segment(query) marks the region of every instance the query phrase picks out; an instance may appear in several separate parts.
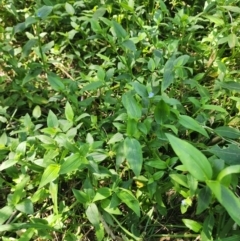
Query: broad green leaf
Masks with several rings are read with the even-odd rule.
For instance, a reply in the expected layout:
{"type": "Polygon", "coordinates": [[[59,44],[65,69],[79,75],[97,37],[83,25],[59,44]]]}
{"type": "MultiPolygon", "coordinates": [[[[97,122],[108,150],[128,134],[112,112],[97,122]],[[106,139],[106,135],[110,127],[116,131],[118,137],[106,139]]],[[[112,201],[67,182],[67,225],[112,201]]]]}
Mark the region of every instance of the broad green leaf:
{"type": "Polygon", "coordinates": [[[210,164],[207,158],[197,149],[193,146],[187,142],[180,139],[172,135],[168,134],[166,134],[167,137],[175,153],[176,153],[180,160],[191,175],[200,181],[204,181],[212,178],[212,169],[210,164]]]}
{"type": "Polygon", "coordinates": [[[37,118],[41,117],[41,107],[39,105],[35,106],[35,108],[33,109],[33,113],[32,114],[35,119],[39,119],[37,118]]]}
{"type": "Polygon", "coordinates": [[[202,108],[208,110],[219,111],[217,112],[227,113],[227,111],[223,108],[219,106],[213,105],[203,105],[202,108]]]}
{"type": "Polygon", "coordinates": [[[240,131],[238,129],[227,126],[220,126],[222,127],[218,127],[214,129],[214,133],[215,132],[220,136],[226,138],[236,139],[240,138],[240,131]]]}
{"type": "Polygon", "coordinates": [[[135,133],[136,135],[138,131],[137,126],[138,122],[134,119],[129,118],[127,122],[127,135],[130,137],[134,137],[135,133]]]}
{"type": "Polygon", "coordinates": [[[240,8],[236,6],[222,6],[220,7],[224,8],[229,11],[237,13],[240,13],[240,8]]]}
{"type": "Polygon", "coordinates": [[[97,9],[94,13],[92,17],[94,19],[100,19],[98,18],[103,17],[107,10],[106,8],[102,7],[101,7],[97,9]]]}
{"type": "Polygon", "coordinates": [[[101,207],[107,212],[111,214],[118,215],[122,215],[122,214],[118,207],[119,206],[121,202],[120,200],[114,192],[111,196],[111,199],[103,199],[101,202],[101,207]]]}
{"type": "Polygon", "coordinates": [[[112,21],[112,25],[115,33],[117,37],[117,38],[121,39],[125,39],[127,37],[127,33],[120,24],[115,21],[112,21]]]}
{"type": "Polygon", "coordinates": [[[52,88],[56,91],[63,91],[65,87],[60,78],[60,76],[59,78],[56,74],[52,73],[48,73],[47,77],[50,84],[52,88]]]}
{"type": "Polygon", "coordinates": [[[228,35],[228,42],[229,48],[233,48],[237,45],[238,41],[238,40],[237,36],[233,33],[232,33],[228,35]]]}
{"type": "Polygon", "coordinates": [[[72,155],[66,158],[66,159],[61,166],[59,173],[60,175],[68,173],[70,174],[72,171],[76,171],[81,164],[83,163],[81,159],[82,159],[82,158],[79,153],[76,153],[72,155]]]}
{"type": "Polygon", "coordinates": [[[121,45],[125,48],[133,52],[137,52],[135,51],[137,50],[135,45],[133,41],[129,39],[128,39],[124,41],[123,41],[121,45]]]}
{"type": "Polygon", "coordinates": [[[225,168],[218,174],[217,179],[220,183],[221,181],[225,176],[230,175],[236,173],[240,173],[240,165],[231,165],[233,166],[229,166],[225,168]]]}
{"type": "Polygon", "coordinates": [[[147,89],[145,85],[139,83],[139,82],[136,81],[131,84],[133,85],[135,92],[136,90],[136,93],[142,97],[148,97],[148,93],[147,89]]]}
{"type": "Polygon", "coordinates": [[[138,217],[140,217],[140,205],[138,201],[134,195],[128,190],[127,189],[119,188],[116,193],[116,194],[121,201],[126,204],[129,208],[135,212],[138,217]]]}
{"type": "Polygon", "coordinates": [[[36,229],[34,228],[30,228],[25,231],[26,232],[21,233],[21,237],[17,240],[20,241],[28,241],[33,240],[32,238],[36,231],[36,229]]]}
{"type": "Polygon", "coordinates": [[[69,102],[67,100],[65,108],[65,115],[67,120],[71,122],[73,122],[74,117],[74,113],[72,108],[69,102]]]}
{"type": "Polygon", "coordinates": [[[31,200],[30,199],[27,199],[23,200],[23,201],[19,203],[15,206],[17,210],[23,213],[28,214],[33,214],[34,210],[33,209],[33,204],[31,200]]]}
{"type": "Polygon", "coordinates": [[[174,65],[175,57],[171,57],[166,63],[164,67],[163,78],[161,85],[161,91],[163,92],[173,83],[174,79],[174,65]]]}
{"type": "MultiPolygon", "coordinates": [[[[206,241],[213,240],[212,237],[212,233],[214,226],[215,221],[214,214],[212,213],[210,213],[205,219],[204,221],[202,230],[201,235],[201,239],[202,241],[206,241]]],[[[228,241],[226,240],[224,239],[226,238],[220,239],[214,241],[228,241]]],[[[236,240],[232,240],[230,241],[235,241],[236,240]]],[[[229,241],[231,240],[227,240],[229,241]]],[[[237,239],[236,241],[238,241],[237,239]]]]}
{"type": "Polygon", "coordinates": [[[28,57],[33,47],[37,45],[38,41],[38,39],[34,38],[29,40],[26,42],[26,43],[23,47],[21,57],[22,58],[28,57]]]}
{"type": "Polygon", "coordinates": [[[170,109],[169,105],[164,102],[163,100],[162,101],[161,99],[155,108],[154,113],[154,117],[156,121],[159,125],[163,125],[165,121],[169,118],[170,110],[170,109]]]}
{"type": "Polygon", "coordinates": [[[228,188],[217,181],[212,181],[208,180],[207,183],[207,184],[210,188],[212,192],[215,196],[220,204],[226,209],[228,213],[235,222],[239,225],[240,225],[240,215],[239,217],[240,209],[240,202],[239,198],[236,197],[231,190],[228,189],[228,188]]]}
{"type": "Polygon", "coordinates": [[[91,203],[88,207],[86,211],[86,214],[89,221],[91,222],[94,227],[98,227],[100,223],[99,216],[98,208],[97,207],[95,203],[91,203]]]}
{"type": "Polygon", "coordinates": [[[117,133],[113,135],[107,143],[107,144],[111,144],[122,141],[123,139],[123,135],[121,133],[117,133]]]}
{"type": "Polygon", "coordinates": [[[104,85],[103,81],[94,81],[96,82],[92,82],[84,86],[81,90],[81,92],[88,91],[98,90],[98,89],[104,85]]]}
{"type": "Polygon", "coordinates": [[[188,61],[190,57],[189,55],[183,55],[179,57],[174,61],[174,66],[177,67],[184,66],[188,61]]]}
{"type": "Polygon", "coordinates": [[[49,188],[49,193],[50,193],[53,204],[53,210],[55,214],[58,214],[58,183],[57,181],[53,182],[55,181],[51,182],[50,181],[49,188]]]}
{"type": "Polygon", "coordinates": [[[215,25],[218,26],[223,26],[224,25],[224,21],[221,19],[217,17],[208,15],[207,16],[203,16],[206,18],[210,20],[210,22],[217,24],[215,25]]]}
{"type": "Polygon", "coordinates": [[[110,191],[112,190],[106,187],[101,187],[103,188],[99,188],[96,193],[95,198],[94,196],[93,202],[97,202],[96,201],[105,199],[109,197],[110,196],[111,196],[112,191],[110,191]]]}
{"type": "Polygon", "coordinates": [[[75,197],[79,203],[85,204],[90,201],[89,197],[88,196],[85,192],[75,189],[72,189],[73,193],[75,197]]]}
{"type": "Polygon", "coordinates": [[[199,123],[189,116],[185,115],[180,115],[179,118],[179,123],[186,128],[189,129],[193,130],[200,133],[201,134],[207,137],[208,138],[209,138],[208,133],[206,131],[199,123]]]}
{"type": "Polygon", "coordinates": [[[145,165],[156,168],[157,169],[166,169],[167,167],[167,165],[165,161],[159,160],[150,160],[152,161],[148,161],[144,163],[145,165]]]}
{"type": "Polygon", "coordinates": [[[28,182],[29,182],[30,178],[29,176],[25,175],[25,177],[21,179],[21,183],[20,181],[15,187],[15,190],[12,196],[11,197],[11,204],[16,205],[22,198],[25,194],[23,191],[28,182]]]}
{"type": "Polygon", "coordinates": [[[232,81],[227,81],[229,82],[218,82],[218,86],[219,84],[222,88],[227,89],[231,91],[235,91],[240,92],[240,83],[232,81]]]}
{"type": "Polygon", "coordinates": [[[74,15],[75,14],[75,10],[72,5],[67,2],[65,4],[65,8],[66,12],[70,15],[74,15]]]}
{"type": "Polygon", "coordinates": [[[45,170],[42,175],[42,177],[39,185],[39,189],[58,178],[59,174],[60,166],[57,164],[50,164],[45,170]]]}
{"type": "Polygon", "coordinates": [[[152,73],[154,71],[156,66],[154,61],[151,57],[148,62],[148,71],[149,69],[152,73]]]}
{"type": "Polygon", "coordinates": [[[14,165],[18,162],[18,159],[16,158],[14,159],[10,159],[2,162],[0,166],[0,171],[4,170],[14,165]]]}
{"type": "Polygon", "coordinates": [[[98,34],[103,32],[103,31],[98,21],[99,20],[93,19],[90,20],[91,28],[94,32],[98,34]]]}
{"type": "Polygon", "coordinates": [[[197,197],[197,209],[196,214],[200,214],[201,213],[209,207],[211,201],[212,195],[211,191],[208,186],[206,186],[201,189],[200,190],[197,197]]]}
{"type": "Polygon", "coordinates": [[[122,98],[122,102],[124,106],[127,111],[128,116],[133,119],[137,119],[137,120],[141,118],[141,115],[142,113],[140,105],[138,104],[133,95],[129,92],[128,92],[124,94],[123,94],[122,98]]]}
{"type": "Polygon", "coordinates": [[[187,227],[191,230],[197,233],[201,230],[202,226],[202,224],[200,224],[200,223],[193,220],[187,219],[182,219],[182,220],[186,226],[187,227]]]}
{"type": "Polygon", "coordinates": [[[45,6],[47,5],[44,6],[37,10],[37,17],[44,19],[52,12],[53,8],[52,6],[45,6]]]}
{"type": "Polygon", "coordinates": [[[13,207],[7,206],[6,206],[0,209],[0,225],[2,225],[5,221],[9,219],[12,214],[14,210],[13,207]]]}
{"type": "Polygon", "coordinates": [[[230,144],[226,147],[221,148],[217,145],[216,145],[211,148],[207,150],[211,153],[212,153],[223,160],[228,165],[235,165],[240,164],[240,148],[236,145],[230,144]]]}
{"type": "Polygon", "coordinates": [[[187,177],[186,175],[180,174],[170,174],[170,176],[169,174],[170,178],[174,180],[174,181],[187,188],[189,188],[187,177]]]}
{"type": "Polygon", "coordinates": [[[47,125],[48,127],[57,128],[59,124],[58,121],[57,116],[50,110],[48,114],[47,121],[47,125]]]}
{"type": "Polygon", "coordinates": [[[137,139],[127,137],[124,141],[124,151],[125,157],[130,167],[133,171],[136,176],[139,176],[142,168],[143,157],[142,156],[142,151],[141,146],[138,140],[135,140],[137,139]]]}

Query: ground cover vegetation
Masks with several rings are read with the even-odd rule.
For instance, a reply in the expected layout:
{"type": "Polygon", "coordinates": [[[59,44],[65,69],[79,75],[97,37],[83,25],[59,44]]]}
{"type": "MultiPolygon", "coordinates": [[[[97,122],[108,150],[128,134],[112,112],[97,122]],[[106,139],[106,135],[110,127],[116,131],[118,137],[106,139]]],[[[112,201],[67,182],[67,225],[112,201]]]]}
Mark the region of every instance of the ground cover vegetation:
{"type": "Polygon", "coordinates": [[[3,241],[54,240],[76,241],[81,240],[151,240],[216,240],[229,241],[240,240],[240,206],[239,193],[240,151],[239,147],[240,75],[239,68],[240,50],[239,46],[240,4],[238,0],[195,1],[133,0],[89,0],[75,1],[47,0],[28,1],[2,0],[0,4],[0,215],[0,232],[3,241]]]}

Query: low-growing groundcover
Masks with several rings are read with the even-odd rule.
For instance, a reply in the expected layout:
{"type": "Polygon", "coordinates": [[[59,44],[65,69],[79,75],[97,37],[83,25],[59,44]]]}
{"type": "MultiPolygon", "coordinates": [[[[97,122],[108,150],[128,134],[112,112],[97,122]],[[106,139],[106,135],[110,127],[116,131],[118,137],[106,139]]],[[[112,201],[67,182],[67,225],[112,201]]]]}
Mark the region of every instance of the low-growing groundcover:
{"type": "Polygon", "coordinates": [[[81,240],[162,240],[232,240],[240,241],[240,207],[238,179],[240,171],[239,126],[240,96],[239,48],[240,0],[174,1],[153,0],[149,1],[119,0],[114,1],[100,0],[65,1],[57,0],[30,1],[3,0],[0,4],[0,185],[0,233],[3,241],[54,240],[76,241],[81,240]]]}

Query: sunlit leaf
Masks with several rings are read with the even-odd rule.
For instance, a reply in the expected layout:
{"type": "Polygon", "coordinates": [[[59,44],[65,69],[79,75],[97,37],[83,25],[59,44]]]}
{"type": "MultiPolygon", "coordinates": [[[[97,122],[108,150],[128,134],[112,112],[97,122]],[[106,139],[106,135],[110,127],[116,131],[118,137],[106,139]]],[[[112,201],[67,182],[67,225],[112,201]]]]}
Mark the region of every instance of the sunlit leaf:
{"type": "Polygon", "coordinates": [[[39,188],[41,188],[47,184],[53,181],[58,178],[59,174],[60,166],[57,164],[50,164],[45,170],[43,173],[39,186],[39,188]]]}
{"type": "Polygon", "coordinates": [[[211,179],[212,175],[212,169],[210,164],[207,158],[197,149],[193,146],[187,142],[180,139],[169,134],[166,134],[167,137],[173,149],[185,167],[189,172],[191,174],[198,180],[200,181],[204,181],[208,179],[211,179]]]}

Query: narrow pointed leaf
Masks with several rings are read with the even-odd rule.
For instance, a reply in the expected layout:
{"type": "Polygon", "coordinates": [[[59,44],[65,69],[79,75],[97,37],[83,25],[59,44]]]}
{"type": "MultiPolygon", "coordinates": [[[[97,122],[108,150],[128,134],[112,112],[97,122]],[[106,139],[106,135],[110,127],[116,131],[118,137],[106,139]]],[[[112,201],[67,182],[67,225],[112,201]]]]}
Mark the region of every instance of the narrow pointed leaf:
{"type": "Polygon", "coordinates": [[[123,94],[122,98],[122,102],[127,111],[128,116],[133,119],[140,119],[141,117],[141,108],[139,104],[137,102],[133,96],[130,92],[126,92],[128,93],[123,94]]]}
{"type": "Polygon", "coordinates": [[[54,181],[57,177],[58,179],[59,174],[60,166],[56,164],[50,164],[45,170],[42,176],[41,181],[39,187],[40,188],[41,188],[52,181],[54,181]]]}
{"type": "Polygon", "coordinates": [[[192,118],[186,115],[180,115],[179,118],[179,123],[186,128],[189,129],[193,130],[200,133],[201,134],[207,137],[208,138],[209,138],[208,134],[204,128],[196,121],[192,118]]]}
{"type": "Polygon", "coordinates": [[[72,108],[69,102],[67,102],[65,108],[65,114],[66,118],[68,121],[73,122],[74,117],[74,113],[72,108]]]}
{"type": "Polygon", "coordinates": [[[166,134],[167,137],[175,153],[176,153],[180,160],[191,175],[195,177],[196,179],[200,181],[204,181],[208,179],[211,179],[212,175],[212,169],[210,164],[206,157],[197,149],[193,146],[187,142],[180,139],[172,135],[168,134],[166,134]]]}

